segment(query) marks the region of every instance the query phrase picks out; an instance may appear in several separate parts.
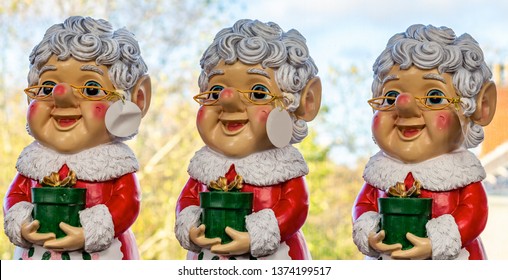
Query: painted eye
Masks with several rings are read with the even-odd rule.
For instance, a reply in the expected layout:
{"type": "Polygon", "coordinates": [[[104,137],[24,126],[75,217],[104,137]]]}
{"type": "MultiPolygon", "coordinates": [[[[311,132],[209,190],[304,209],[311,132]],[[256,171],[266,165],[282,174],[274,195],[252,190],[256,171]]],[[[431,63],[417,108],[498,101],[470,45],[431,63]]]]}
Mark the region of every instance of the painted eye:
{"type": "Polygon", "coordinates": [[[98,82],[94,81],[89,81],[85,83],[86,88],[83,89],[83,93],[88,96],[94,96],[105,95],[104,91],[101,89],[102,87],[98,82]]]}
{"type": "Polygon", "coordinates": [[[211,87],[209,91],[213,91],[213,93],[210,93],[207,98],[209,100],[217,100],[219,97],[220,93],[224,88],[224,87],[219,85],[215,85],[211,87]]]}
{"type": "Polygon", "coordinates": [[[445,98],[445,94],[441,91],[436,89],[433,89],[427,93],[426,105],[438,105],[447,104],[448,102],[449,101],[445,98]]]}
{"type": "Polygon", "coordinates": [[[391,99],[386,99],[384,100],[382,105],[386,106],[390,106],[394,104],[395,103],[395,99],[399,94],[399,92],[391,90],[392,91],[388,91],[385,95],[385,97],[389,97],[391,99]]]}
{"type": "Polygon", "coordinates": [[[57,84],[54,82],[50,81],[46,81],[42,83],[42,85],[46,85],[50,87],[42,87],[39,91],[37,95],[45,95],[43,96],[50,95],[52,93],[53,87],[57,84]]]}
{"type": "Polygon", "coordinates": [[[254,91],[257,91],[250,94],[250,99],[254,101],[257,101],[270,99],[273,97],[269,94],[270,92],[266,86],[259,84],[257,84],[252,87],[253,92],[254,91]],[[265,92],[267,93],[262,93],[265,92]]]}

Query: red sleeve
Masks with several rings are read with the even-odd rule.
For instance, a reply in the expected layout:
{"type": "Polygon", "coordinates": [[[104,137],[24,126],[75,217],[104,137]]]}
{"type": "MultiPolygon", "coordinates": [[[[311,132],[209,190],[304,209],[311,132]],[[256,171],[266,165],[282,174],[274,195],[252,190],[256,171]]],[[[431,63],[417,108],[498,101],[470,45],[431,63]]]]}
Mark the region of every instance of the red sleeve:
{"type": "Polygon", "coordinates": [[[477,182],[460,189],[459,206],[451,213],[457,224],[461,236],[462,246],[465,246],[478,237],[484,229],[486,225],[488,214],[488,204],[486,194],[483,186],[481,182],[477,182]]]}
{"type": "Polygon", "coordinates": [[[4,215],[11,207],[19,202],[24,201],[31,202],[31,191],[32,185],[34,181],[24,176],[19,173],[17,173],[13,181],[9,187],[6,193],[4,200],[3,211],[4,209],[4,215]]]}
{"type": "Polygon", "coordinates": [[[283,183],[281,197],[272,209],[274,212],[280,229],[281,241],[285,241],[295,234],[303,225],[308,214],[309,204],[308,192],[304,177],[295,178],[283,183]]]}
{"type": "Polygon", "coordinates": [[[191,205],[199,206],[199,188],[201,187],[201,183],[193,178],[189,178],[189,179],[185,185],[177,201],[176,206],[176,215],[178,215],[182,210],[191,205]]]}
{"type": "Polygon", "coordinates": [[[135,221],[140,211],[140,186],[135,173],[129,173],[121,177],[114,181],[113,193],[110,199],[105,204],[108,208],[112,216],[115,230],[115,238],[130,228],[135,221]]]}
{"type": "Polygon", "coordinates": [[[352,210],[353,222],[357,220],[362,214],[366,212],[371,211],[379,212],[378,209],[377,199],[378,197],[378,190],[369,184],[365,183],[359,193],[356,199],[352,210]]]}

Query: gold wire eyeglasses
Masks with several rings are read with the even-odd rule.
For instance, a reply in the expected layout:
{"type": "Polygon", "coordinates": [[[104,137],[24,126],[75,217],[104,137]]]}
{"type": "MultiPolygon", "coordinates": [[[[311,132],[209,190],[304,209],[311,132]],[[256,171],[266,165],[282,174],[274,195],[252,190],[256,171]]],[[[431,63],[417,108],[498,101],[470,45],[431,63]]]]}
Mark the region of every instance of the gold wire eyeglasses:
{"type": "MultiPolygon", "coordinates": [[[[460,108],[460,97],[454,97],[452,98],[444,96],[429,96],[421,97],[413,96],[418,101],[417,104],[420,109],[433,110],[442,110],[453,104],[458,112],[460,108]]],[[[368,104],[375,110],[382,111],[387,111],[394,110],[395,106],[395,102],[397,97],[389,96],[385,96],[383,97],[379,97],[373,98],[368,100],[368,104]]]]}
{"type": "MultiPolygon", "coordinates": [[[[267,91],[259,90],[242,90],[234,89],[237,91],[243,96],[246,101],[252,104],[257,105],[265,105],[275,101],[279,101],[281,105],[283,97],[280,95],[275,95],[267,91]]],[[[211,106],[215,104],[219,101],[219,97],[222,90],[214,90],[212,91],[206,91],[196,95],[193,98],[196,102],[203,106],[211,106]]]]}
{"type": "MultiPolygon", "coordinates": [[[[120,90],[109,90],[101,87],[95,86],[80,86],[70,85],[72,88],[77,90],[84,99],[92,101],[108,100],[109,101],[121,99],[121,100],[125,100],[125,94],[120,90]]],[[[37,100],[43,100],[47,99],[53,95],[53,89],[56,85],[36,85],[23,89],[29,98],[37,100]]]]}

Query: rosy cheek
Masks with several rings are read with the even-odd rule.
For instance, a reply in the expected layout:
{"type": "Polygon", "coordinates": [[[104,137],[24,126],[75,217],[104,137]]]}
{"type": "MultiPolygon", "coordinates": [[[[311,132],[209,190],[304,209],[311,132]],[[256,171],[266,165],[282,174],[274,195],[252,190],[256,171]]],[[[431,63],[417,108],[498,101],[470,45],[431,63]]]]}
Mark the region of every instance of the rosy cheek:
{"type": "Polygon", "coordinates": [[[197,123],[201,123],[203,119],[205,114],[204,115],[205,106],[200,106],[202,107],[198,110],[196,119],[197,123]]]}
{"type": "Polygon", "coordinates": [[[379,128],[379,124],[380,122],[379,117],[376,113],[376,115],[374,115],[372,123],[372,130],[375,131],[379,128]]]}
{"type": "Polygon", "coordinates": [[[35,116],[37,114],[38,106],[39,106],[37,102],[31,102],[31,103],[28,108],[27,115],[28,120],[32,120],[35,116]]]}
{"type": "Polygon", "coordinates": [[[93,114],[95,118],[100,119],[104,119],[108,106],[107,104],[96,104],[94,108],[93,114]]]}
{"type": "Polygon", "coordinates": [[[255,113],[255,117],[258,122],[261,123],[266,123],[267,121],[270,110],[265,108],[259,108],[255,113]]]}
{"type": "Polygon", "coordinates": [[[440,130],[447,130],[450,128],[451,124],[451,112],[441,112],[437,114],[436,119],[436,127],[440,130]]]}

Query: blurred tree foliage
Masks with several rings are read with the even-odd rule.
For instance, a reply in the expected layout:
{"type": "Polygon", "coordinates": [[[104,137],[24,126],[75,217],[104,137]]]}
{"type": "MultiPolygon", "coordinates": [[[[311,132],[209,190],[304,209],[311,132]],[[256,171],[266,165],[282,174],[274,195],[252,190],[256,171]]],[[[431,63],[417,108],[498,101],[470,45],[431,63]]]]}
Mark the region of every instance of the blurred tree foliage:
{"type": "MultiPolygon", "coordinates": [[[[136,34],[152,78],[153,90],[152,104],[136,138],[126,143],[132,147],[139,159],[141,170],[137,173],[142,187],[142,206],[140,215],[133,226],[142,259],[184,259],[186,253],[175,239],[173,230],[175,219],[175,202],[188,177],[186,170],[191,157],[203,144],[195,127],[195,116],[198,105],[193,102],[191,96],[197,92],[198,58],[215,34],[223,25],[219,12],[226,18],[233,12],[225,7],[234,4],[230,1],[196,0],[192,1],[176,0],[167,1],[129,0],[111,0],[98,5],[96,1],[84,0],[77,1],[55,0],[44,1],[24,0],[3,0],[0,10],[0,67],[0,123],[4,126],[0,135],[0,196],[3,197],[16,172],[15,164],[20,151],[32,141],[25,128],[26,99],[22,91],[26,84],[26,75],[28,71],[28,56],[33,46],[40,41],[45,30],[53,24],[61,22],[70,15],[77,14],[108,19],[116,28],[124,26],[136,34]]],[[[308,163],[310,170],[307,180],[311,196],[310,212],[303,230],[314,259],[357,259],[362,258],[351,241],[351,205],[362,183],[361,168],[337,165],[330,158],[330,145],[318,144],[316,131],[312,129],[310,135],[298,146],[308,163]]],[[[1,216],[0,259],[12,258],[13,247],[3,232],[3,215],[1,216]]],[[[321,117],[313,122],[326,122],[326,105],[321,117]]]]}
{"type": "Polygon", "coordinates": [[[309,136],[301,143],[297,145],[306,160],[309,167],[309,174],[306,178],[310,194],[310,208],[308,217],[303,229],[309,248],[314,259],[357,259],[362,258],[352,240],[351,208],[358,190],[363,183],[361,175],[362,169],[344,166],[338,166],[331,161],[329,156],[330,146],[323,146],[316,143],[316,132],[311,132],[309,136]]]}

